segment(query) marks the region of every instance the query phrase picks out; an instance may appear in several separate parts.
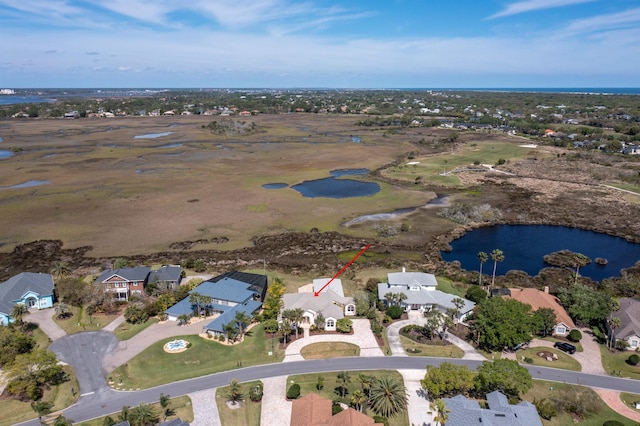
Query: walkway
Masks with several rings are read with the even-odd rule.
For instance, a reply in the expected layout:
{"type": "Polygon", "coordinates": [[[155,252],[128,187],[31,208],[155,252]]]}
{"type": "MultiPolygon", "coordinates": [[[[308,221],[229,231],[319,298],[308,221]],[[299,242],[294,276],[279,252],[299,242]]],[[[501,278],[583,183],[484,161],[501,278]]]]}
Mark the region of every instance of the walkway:
{"type": "Polygon", "coordinates": [[[125,320],[125,319],[124,314],[119,316],[114,320],[103,328],[104,331],[114,332],[117,328],[119,326],[126,321],[125,320]]]}
{"type": "Polygon", "coordinates": [[[292,402],[286,400],[286,386],[287,388],[286,375],[277,377],[262,379],[263,387],[263,393],[262,408],[260,422],[260,426],[288,425],[291,421],[292,402]]]}
{"type": "Polygon", "coordinates": [[[621,401],[620,396],[620,392],[615,391],[596,388],[592,388],[612,410],[623,416],[638,422],[640,422],[640,411],[631,408],[621,401]]]}
{"type": "Polygon", "coordinates": [[[194,420],[189,423],[193,426],[221,426],[215,395],[216,393],[216,388],[213,388],[198,392],[189,394],[188,395],[191,400],[194,417],[194,420]]]}
{"type": "Polygon", "coordinates": [[[341,334],[330,334],[310,336],[299,339],[289,344],[285,351],[285,357],[283,362],[299,361],[304,360],[300,352],[303,347],[313,343],[324,342],[345,342],[354,344],[360,347],[360,357],[384,356],[384,355],[377,342],[371,330],[369,320],[365,319],[353,319],[353,335],[341,334]]]}
{"type": "Polygon", "coordinates": [[[66,333],[52,318],[55,313],[55,309],[44,309],[40,310],[34,309],[30,309],[29,314],[25,317],[25,321],[37,324],[40,329],[53,341],[54,341],[66,336],[66,333]]]}
{"type": "Polygon", "coordinates": [[[431,411],[427,393],[422,389],[420,381],[424,378],[426,370],[398,370],[402,376],[409,396],[408,403],[408,416],[411,425],[420,426],[430,426],[433,422],[433,415],[429,414],[431,411]]]}

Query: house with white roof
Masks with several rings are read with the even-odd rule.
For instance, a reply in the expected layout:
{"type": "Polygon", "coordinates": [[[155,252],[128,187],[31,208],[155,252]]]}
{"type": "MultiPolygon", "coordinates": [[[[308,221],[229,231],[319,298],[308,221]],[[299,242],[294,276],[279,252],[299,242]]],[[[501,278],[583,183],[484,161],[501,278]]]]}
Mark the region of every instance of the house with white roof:
{"type": "Polygon", "coordinates": [[[23,272],[12,277],[8,280],[0,284],[0,325],[7,325],[14,320],[10,316],[12,308],[17,304],[22,304],[29,308],[43,309],[52,307],[54,298],[54,282],[51,274],[41,273],[23,272]]]}
{"type": "Polygon", "coordinates": [[[356,312],[355,304],[353,298],[344,296],[341,280],[337,279],[322,278],[313,280],[313,291],[308,291],[308,285],[301,288],[298,293],[288,293],[283,295],[283,310],[297,309],[299,308],[304,311],[303,316],[305,324],[314,324],[318,315],[322,314],[325,320],[325,331],[335,331],[337,321],[347,316],[354,316],[356,312]],[[330,284],[325,287],[328,282],[330,284]]]}
{"type": "Polygon", "coordinates": [[[401,272],[388,273],[388,282],[378,284],[378,294],[379,300],[387,302],[386,294],[403,294],[407,297],[399,303],[406,311],[415,310],[423,312],[435,309],[445,314],[448,308],[456,309],[453,299],[462,299],[465,303],[459,311],[458,321],[463,321],[472,311],[475,306],[474,302],[436,289],[437,283],[435,276],[433,274],[418,272],[406,272],[404,268],[401,272]]]}

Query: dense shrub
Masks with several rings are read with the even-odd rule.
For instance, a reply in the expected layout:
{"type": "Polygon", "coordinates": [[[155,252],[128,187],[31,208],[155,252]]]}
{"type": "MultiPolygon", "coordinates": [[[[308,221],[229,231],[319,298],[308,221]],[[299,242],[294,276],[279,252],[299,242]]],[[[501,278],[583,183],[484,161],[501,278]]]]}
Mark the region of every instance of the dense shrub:
{"type": "Polygon", "coordinates": [[[582,339],[582,335],[579,329],[572,329],[569,334],[568,337],[569,340],[573,342],[578,342],[582,339]]]}
{"type": "Polygon", "coordinates": [[[607,420],[609,421],[605,421],[602,426],[624,426],[624,423],[621,422],[616,420],[607,420]]]}
{"type": "Polygon", "coordinates": [[[386,313],[390,318],[395,320],[400,318],[404,312],[403,308],[401,306],[395,305],[391,305],[393,306],[389,306],[386,310],[386,313]]]}
{"type": "Polygon", "coordinates": [[[300,385],[296,383],[292,384],[287,391],[287,399],[297,399],[300,395],[300,385]]]}
{"type": "Polygon", "coordinates": [[[273,333],[277,332],[278,328],[278,321],[275,319],[269,319],[263,322],[264,328],[265,331],[269,333],[273,333]]]}
{"type": "Polygon", "coordinates": [[[147,321],[149,317],[148,313],[140,306],[136,304],[130,304],[125,311],[124,316],[127,322],[134,324],[139,324],[143,323],[147,321]]]}
{"type": "Polygon", "coordinates": [[[251,401],[256,402],[258,402],[262,400],[263,394],[263,386],[260,382],[250,389],[249,393],[249,397],[251,401]]]}
{"type": "Polygon", "coordinates": [[[481,287],[477,286],[473,286],[469,287],[464,297],[476,303],[479,303],[487,298],[487,293],[481,287]]]}
{"type": "Polygon", "coordinates": [[[343,411],[343,409],[339,401],[335,400],[332,403],[332,415],[335,415],[343,411]]]}
{"type": "Polygon", "coordinates": [[[350,319],[346,318],[342,318],[336,321],[336,329],[338,332],[345,333],[350,333],[352,330],[352,322],[350,319]]]}
{"type": "Polygon", "coordinates": [[[534,398],[533,404],[536,408],[538,413],[543,419],[548,420],[557,415],[557,410],[554,404],[550,401],[545,398],[539,399],[534,398]]]}
{"type": "Polygon", "coordinates": [[[378,424],[382,424],[385,426],[389,426],[389,424],[388,419],[380,416],[374,416],[373,418],[374,422],[378,424]]]}
{"type": "Polygon", "coordinates": [[[638,365],[640,362],[640,356],[637,354],[633,354],[629,356],[627,360],[627,363],[634,366],[638,365]]]}

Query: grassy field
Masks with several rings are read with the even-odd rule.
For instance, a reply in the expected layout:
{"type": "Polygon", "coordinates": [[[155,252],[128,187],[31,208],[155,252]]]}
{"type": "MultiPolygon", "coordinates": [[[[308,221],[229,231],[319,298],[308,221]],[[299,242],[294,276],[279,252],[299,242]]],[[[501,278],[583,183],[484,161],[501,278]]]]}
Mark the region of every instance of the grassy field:
{"type": "Polygon", "coordinates": [[[238,368],[238,362],[242,362],[242,367],[282,361],[284,354],[279,348],[276,341],[273,356],[267,356],[268,352],[272,351],[271,340],[265,338],[262,325],[257,325],[245,337],[244,342],[231,346],[223,345],[217,342],[204,339],[198,336],[187,336],[183,338],[193,345],[185,352],[170,354],[163,350],[163,345],[167,342],[181,337],[174,337],[156,342],[126,364],[115,369],[109,376],[118,384],[122,380],[121,389],[130,389],[147,388],[172,382],[238,368]]]}
{"type": "Polygon", "coordinates": [[[132,324],[125,322],[115,329],[113,333],[120,341],[127,340],[131,338],[153,324],[157,323],[159,319],[155,318],[149,318],[146,322],[139,324],[132,324]]]}
{"type": "Polygon", "coordinates": [[[445,277],[436,277],[437,281],[437,285],[436,289],[443,292],[461,297],[464,297],[466,290],[465,286],[462,284],[455,284],[449,279],[445,277]]]}
{"type": "MultiPolygon", "coordinates": [[[[190,398],[187,396],[180,396],[182,397],[170,398],[170,408],[174,410],[175,414],[167,417],[167,421],[179,418],[184,421],[191,422],[194,420],[192,404],[190,398]]],[[[110,417],[115,421],[120,413],[118,412],[110,415],[101,417],[85,422],[79,423],[80,426],[104,426],[106,417],[110,417]]],[[[151,404],[155,411],[159,413],[162,411],[159,403],[154,404],[151,404]]]]}
{"type": "Polygon", "coordinates": [[[455,358],[461,358],[465,355],[463,350],[454,345],[447,345],[445,346],[420,344],[404,336],[400,336],[401,343],[407,355],[412,356],[448,357],[455,358]],[[414,351],[419,350],[419,353],[414,351]]]}
{"type": "Polygon", "coordinates": [[[419,178],[424,182],[446,186],[456,186],[460,184],[460,179],[452,172],[457,169],[472,168],[482,169],[481,164],[495,165],[500,160],[510,161],[533,157],[542,157],[550,155],[534,148],[524,147],[511,141],[499,141],[491,142],[476,140],[469,138],[467,142],[459,145],[454,152],[415,158],[385,171],[387,176],[412,182],[419,178]]]}
{"type": "Polygon", "coordinates": [[[238,425],[247,426],[259,426],[262,406],[261,402],[252,402],[248,397],[248,390],[252,387],[261,382],[259,381],[242,383],[242,388],[245,395],[245,401],[241,402],[240,407],[232,409],[226,404],[229,388],[228,386],[216,389],[216,399],[215,403],[217,404],[220,417],[221,426],[234,426],[238,425]]]}
{"type": "MultiPolygon", "coordinates": [[[[561,383],[540,381],[534,380],[534,386],[526,394],[522,396],[522,399],[532,402],[535,398],[539,400],[545,398],[552,400],[559,397],[565,392],[570,392],[574,394],[578,392],[585,392],[584,397],[588,403],[588,407],[593,408],[597,411],[593,414],[588,415],[584,418],[576,422],[581,425],[590,426],[601,426],[606,420],[616,420],[621,422],[626,426],[636,426],[637,422],[632,421],[620,415],[609,408],[594,391],[589,388],[573,385],[569,385],[561,383]]],[[[565,413],[554,417],[549,421],[543,420],[544,426],[563,426],[576,423],[574,416],[565,413]]]]}
{"type": "MultiPolygon", "coordinates": [[[[296,383],[300,385],[301,391],[301,397],[309,393],[314,392],[325,398],[332,400],[336,399],[340,400],[340,395],[336,390],[338,383],[336,379],[337,373],[323,373],[324,381],[324,386],[322,390],[318,390],[316,386],[319,374],[309,374],[288,376],[287,381],[288,384],[296,383]]],[[[385,376],[389,376],[402,383],[404,378],[396,371],[358,371],[356,372],[349,372],[351,379],[346,396],[342,402],[349,404],[349,394],[355,390],[360,388],[360,383],[358,379],[358,374],[365,374],[379,378],[385,376]]],[[[394,419],[389,419],[389,426],[405,426],[410,424],[406,411],[394,419]]],[[[374,416],[365,406],[363,412],[368,415],[374,416]]]]}
{"type": "Polygon", "coordinates": [[[530,358],[532,361],[531,365],[542,366],[577,371],[581,371],[581,366],[579,362],[563,352],[552,348],[542,347],[530,347],[517,352],[517,357],[519,362],[523,363],[523,357],[530,358]],[[550,362],[536,354],[541,351],[550,352],[557,355],[559,359],[550,362]]]}
{"type": "MultiPolygon", "coordinates": [[[[42,400],[47,401],[52,401],[54,404],[52,411],[57,411],[67,407],[76,402],[79,397],[79,386],[73,369],[69,366],[65,366],[64,368],[68,375],[70,380],[58,386],[51,387],[50,389],[45,389],[42,400]]],[[[0,402],[0,426],[11,425],[31,419],[33,419],[37,417],[31,407],[30,402],[25,402],[9,399],[2,399],[0,402]]]]}
{"type": "Polygon", "coordinates": [[[68,334],[74,334],[79,332],[100,330],[118,317],[120,313],[111,315],[100,314],[96,314],[90,317],[84,312],[84,308],[70,306],[71,317],[64,319],[58,319],[56,314],[53,316],[53,320],[68,334]]]}
{"type": "Polygon", "coordinates": [[[600,344],[600,351],[601,349],[603,367],[608,374],[633,379],[640,380],[640,365],[634,366],[629,365],[626,361],[633,352],[631,351],[622,351],[610,352],[607,348],[600,344]]]}
{"type": "Polygon", "coordinates": [[[260,131],[245,135],[217,136],[201,128],[213,119],[209,117],[117,118],[109,121],[81,120],[6,121],[3,146],[17,151],[17,155],[4,160],[0,176],[3,187],[36,179],[49,181],[46,185],[0,191],[0,202],[3,206],[3,220],[0,224],[0,243],[3,251],[11,251],[17,244],[43,239],[61,239],[68,248],[91,245],[95,256],[118,256],[167,250],[172,242],[227,236],[228,243],[200,245],[200,249],[233,249],[249,246],[254,236],[290,231],[307,231],[314,226],[322,231],[339,230],[341,223],[359,215],[424,204],[432,196],[420,190],[380,183],[381,191],[375,196],[343,199],[305,198],[291,188],[275,190],[264,189],[262,185],[276,181],[292,185],[307,180],[328,177],[331,170],[345,168],[377,168],[393,160],[399,153],[411,151],[412,145],[403,137],[383,136],[383,132],[369,132],[362,144],[345,141],[344,135],[363,133],[355,124],[355,117],[321,117],[313,115],[252,116],[260,131]],[[172,134],[158,139],[134,139],[135,135],[163,132],[173,123],[172,134]],[[224,209],[217,208],[220,200],[225,200],[224,209]],[[182,144],[171,148],[163,148],[171,144],[182,144]]]}
{"type": "Polygon", "coordinates": [[[300,352],[304,359],[310,359],[333,358],[340,357],[359,356],[360,352],[360,347],[356,345],[344,342],[321,342],[308,345],[302,348],[300,352]]]}

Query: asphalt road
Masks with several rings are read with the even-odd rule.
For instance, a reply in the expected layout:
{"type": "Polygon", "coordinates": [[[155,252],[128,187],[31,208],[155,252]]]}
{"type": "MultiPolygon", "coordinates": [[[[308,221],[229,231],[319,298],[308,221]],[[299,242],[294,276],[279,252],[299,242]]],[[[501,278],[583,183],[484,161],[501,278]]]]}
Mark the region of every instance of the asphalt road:
{"type": "MultiPolygon", "coordinates": [[[[128,392],[111,390],[104,382],[104,375],[99,376],[102,384],[93,391],[85,392],[78,402],[64,411],[66,417],[78,422],[120,411],[123,405],[133,406],[143,403],[149,403],[157,401],[161,392],[174,397],[211,388],[226,386],[233,378],[242,382],[271,377],[295,374],[333,372],[338,371],[416,369],[425,369],[427,365],[438,365],[443,362],[466,365],[474,370],[482,361],[444,358],[416,357],[350,357],[271,364],[242,368],[215,374],[168,384],[145,390],[128,392]]],[[[551,368],[527,366],[534,379],[545,380],[636,393],[640,393],[640,381],[606,376],[601,376],[551,368]]],[[[38,424],[37,419],[23,424],[38,424]]]]}

